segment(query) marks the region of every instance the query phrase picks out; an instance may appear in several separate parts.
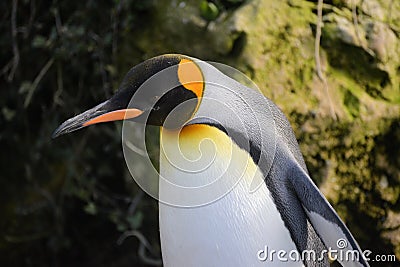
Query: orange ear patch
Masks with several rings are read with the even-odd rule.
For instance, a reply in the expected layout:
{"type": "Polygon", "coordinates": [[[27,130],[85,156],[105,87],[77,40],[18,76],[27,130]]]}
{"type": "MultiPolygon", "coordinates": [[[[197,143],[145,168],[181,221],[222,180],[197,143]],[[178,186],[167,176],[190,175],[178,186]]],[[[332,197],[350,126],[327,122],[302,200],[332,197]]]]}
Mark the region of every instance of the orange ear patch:
{"type": "Polygon", "coordinates": [[[183,59],[179,62],[178,71],[178,78],[181,84],[187,89],[193,92],[197,97],[199,99],[202,97],[203,93],[204,84],[204,80],[203,75],[200,69],[192,60],[188,59],[183,59]]]}

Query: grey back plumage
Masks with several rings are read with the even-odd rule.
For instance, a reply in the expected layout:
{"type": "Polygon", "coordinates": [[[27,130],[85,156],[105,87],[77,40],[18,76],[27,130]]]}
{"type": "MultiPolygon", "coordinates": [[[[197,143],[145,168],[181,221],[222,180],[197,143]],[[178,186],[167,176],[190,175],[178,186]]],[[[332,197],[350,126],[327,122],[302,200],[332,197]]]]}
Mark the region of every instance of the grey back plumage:
{"type": "Polygon", "coordinates": [[[188,124],[206,124],[214,126],[225,132],[240,147],[249,152],[253,160],[259,167],[264,175],[266,184],[299,252],[312,250],[317,255],[323,255],[319,262],[312,258],[307,258],[303,260],[306,266],[329,266],[328,254],[322,252],[331,246],[334,238],[346,237],[350,248],[357,251],[361,254],[357,262],[340,262],[344,266],[369,266],[362,256],[361,251],[356,242],[344,224],[310,178],[296,139],[292,129],[286,117],[274,103],[257,91],[246,87],[221,73],[212,66],[204,62],[199,62],[207,82],[202,102],[198,111],[188,124]],[[338,228],[341,235],[325,237],[324,225],[320,226],[320,221],[328,225],[332,224],[334,229],[338,228]]]}

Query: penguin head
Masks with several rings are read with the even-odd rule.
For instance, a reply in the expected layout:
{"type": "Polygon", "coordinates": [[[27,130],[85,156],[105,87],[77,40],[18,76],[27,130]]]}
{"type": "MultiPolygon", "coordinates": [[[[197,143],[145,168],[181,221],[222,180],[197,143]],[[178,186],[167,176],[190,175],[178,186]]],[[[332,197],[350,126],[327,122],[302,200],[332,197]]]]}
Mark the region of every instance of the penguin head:
{"type": "Polygon", "coordinates": [[[128,71],[123,80],[117,92],[111,98],[100,104],[62,123],[53,133],[53,138],[57,137],[63,134],[71,132],[87,126],[99,123],[120,120],[130,120],[143,123],[150,125],[161,126],[169,128],[179,128],[192,117],[199,105],[203,94],[205,82],[200,66],[197,64],[195,59],[186,56],[175,54],[168,54],[149,59],[137,65],[128,71]]]}

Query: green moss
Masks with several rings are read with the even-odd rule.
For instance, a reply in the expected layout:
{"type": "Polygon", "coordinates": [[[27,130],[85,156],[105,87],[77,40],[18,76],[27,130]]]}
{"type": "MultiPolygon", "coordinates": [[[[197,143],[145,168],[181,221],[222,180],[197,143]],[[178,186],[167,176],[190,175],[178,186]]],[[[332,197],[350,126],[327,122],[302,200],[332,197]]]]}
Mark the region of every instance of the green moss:
{"type": "Polygon", "coordinates": [[[358,98],[348,90],[345,90],[344,95],[344,103],[347,108],[348,112],[354,117],[357,117],[359,114],[360,102],[358,98]]]}

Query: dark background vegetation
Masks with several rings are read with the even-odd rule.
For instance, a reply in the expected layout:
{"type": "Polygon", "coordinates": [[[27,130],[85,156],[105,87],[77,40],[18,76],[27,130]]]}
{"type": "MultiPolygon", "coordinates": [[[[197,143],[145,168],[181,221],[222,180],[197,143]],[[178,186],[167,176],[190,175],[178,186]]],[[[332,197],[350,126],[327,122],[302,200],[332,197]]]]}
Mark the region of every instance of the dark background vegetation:
{"type": "MultiPolygon", "coordinates": [[[[74,1],[8,0],[0,2],[0,72],[0,126],[1,167],[0,184],[0,266],[146,266],[157,261],[160,257],[157,202],[142,192],[134,182],[126,168],[121,146],[121,123],[96,126],[52,141],[51,133],[62,121],[99,103],[112,95],[127,70],[141,61],[157,54],[169,52],[184,53],[235,65],[257,80],[261,87],[281,88],[272,79],[271,83],[257,76],[257,69],[251,61],[245,61],[245,46],[251,33],[244,30],[227,33],[231,38],[226,43],[218,43],[211,30],[232,17],[247,1],[236,0],[204,1],[191,2],[200,25],[189,32],[183,19],[169,32],[159,16],[164,2],[153,0],[74,1]]],[[[377,126],[382,132],[360,137],[352,133],[365,129],[359,122],[366,120],[359,114],[363,103],[358,93],[347,89],[348,83],[330,85],[343,89],[345,112],[340,114],[340,104],[337,110],[339,118],[351,118],[339,125],[327,112],[321,116],[313,108],[303,112],[282,107],[296,127],[296,134],[305,143],[302,147],[309,167],[317,182],[323,184],[324,178],[329,176],[331,163],[339,177],[358,177],[366,180],[343,180],[344,187],[334,190],[331,183],[325,183],[325,191],[341,215],[345,216],[363,245],[383,253],[395,253],[399,226],[396,218],[389,222],[389,229],[398,231],[385,237],[382,224],[399,212],[398,190],[399,186],[398,169],[399,119],[387,119],[377,126]],[[393,189],[386,194],[395,196],[385,200],[373,187],[382,180],[366,178],[386,176],[393,189]],[[349,170],[340,168],[341,162],[356,162],[349,170]],[[362,177],[358,171],[375,169],[362,177]],[[369,166],[359,164],[365,159],[369,166]],[[360,193],[354,193],[354,184],[358,189],[360,193]],[[330,151],[336,156],[319,151],[330,151]],[[347,155],[360,148],[364,150],[347,155]],[[369,206],[370,201],[378,206],[369,206]]],[[[362,51],[363,55],[347,62],[336,47],[348,46],[350,53],[356,54],[363,50],[359,46],[332,42],[330,28],[326,26],[326,37],[322,43],[327,52],[322,57],[323,64],[332,66],[331,75],[342,69],[354,71],[362,88],[368,86],[369,94],[384,100],[391,99],[398,105],[399,101],[396,89],[394,98],[380,92],[391,83],[389,75],[370,67],[366,68],[368,73],[357,70],[357,58],[365,65],[375,60],[362,51]],[[381,81],[375,88],[375,76],[381,81]]],[[[310,56],[306,67],[299,73],[287,72],[300,82],[288,82],[287,91],[272,90],[278,103],[296,104],[311,97],[306,93],[299,99],[295,91],[316,80],[314,58],[310,56]]],[[[304,16],[310,16],[310,33],[314,34],[316,27],[316,1],[287,1],[291,7],[303,2],[312,5],[304,16]]],[[[272,58],[272,62],[296,61],[289,51],[282,50],[278,58],[272,58]]],[[[272,50],[278,51],[290,41],[280,32],[281,39],[272,50]]],[[[325,1],[330,5],[345,6],[345,1],[325,1]]],[[[299,39],[305,48],[314,40],[299,39]]],[[[282,28],[282,32],[296,32],[290,26],[282,28]]],[[[180,13],[163,15],[179,17],[180,13]]],[[[268,36],[268,30],[257,34],[268,36]]],[[[328,5],[323,14],[331,12],[328,5]]]]}
{"type": "MultiPolygon", "coordinates": [[[[2,12],[1,23],[0,56],[2,64],[1,95],[1,159],[0,200],[1,214],[0,265],[8,266],[141,266],[137,251],[140,242],[133,237],[117,244],[118,239],[125,231],[140,230],[155,247],[155,258],[159,257],[157,222],[158,217],[157,203],[142,193],[127,173],[120,143],[120,124],[102,126],[51,141],[51,133],[62,121],[104,100],[112,94],[125,72],[130,66],[119,67],[116,58],[121,33],[145,24],[152,1],[1,1],[0,6],[2,12]]],[[[143,58],[131,58],[132,66],[143,58]]]]}

